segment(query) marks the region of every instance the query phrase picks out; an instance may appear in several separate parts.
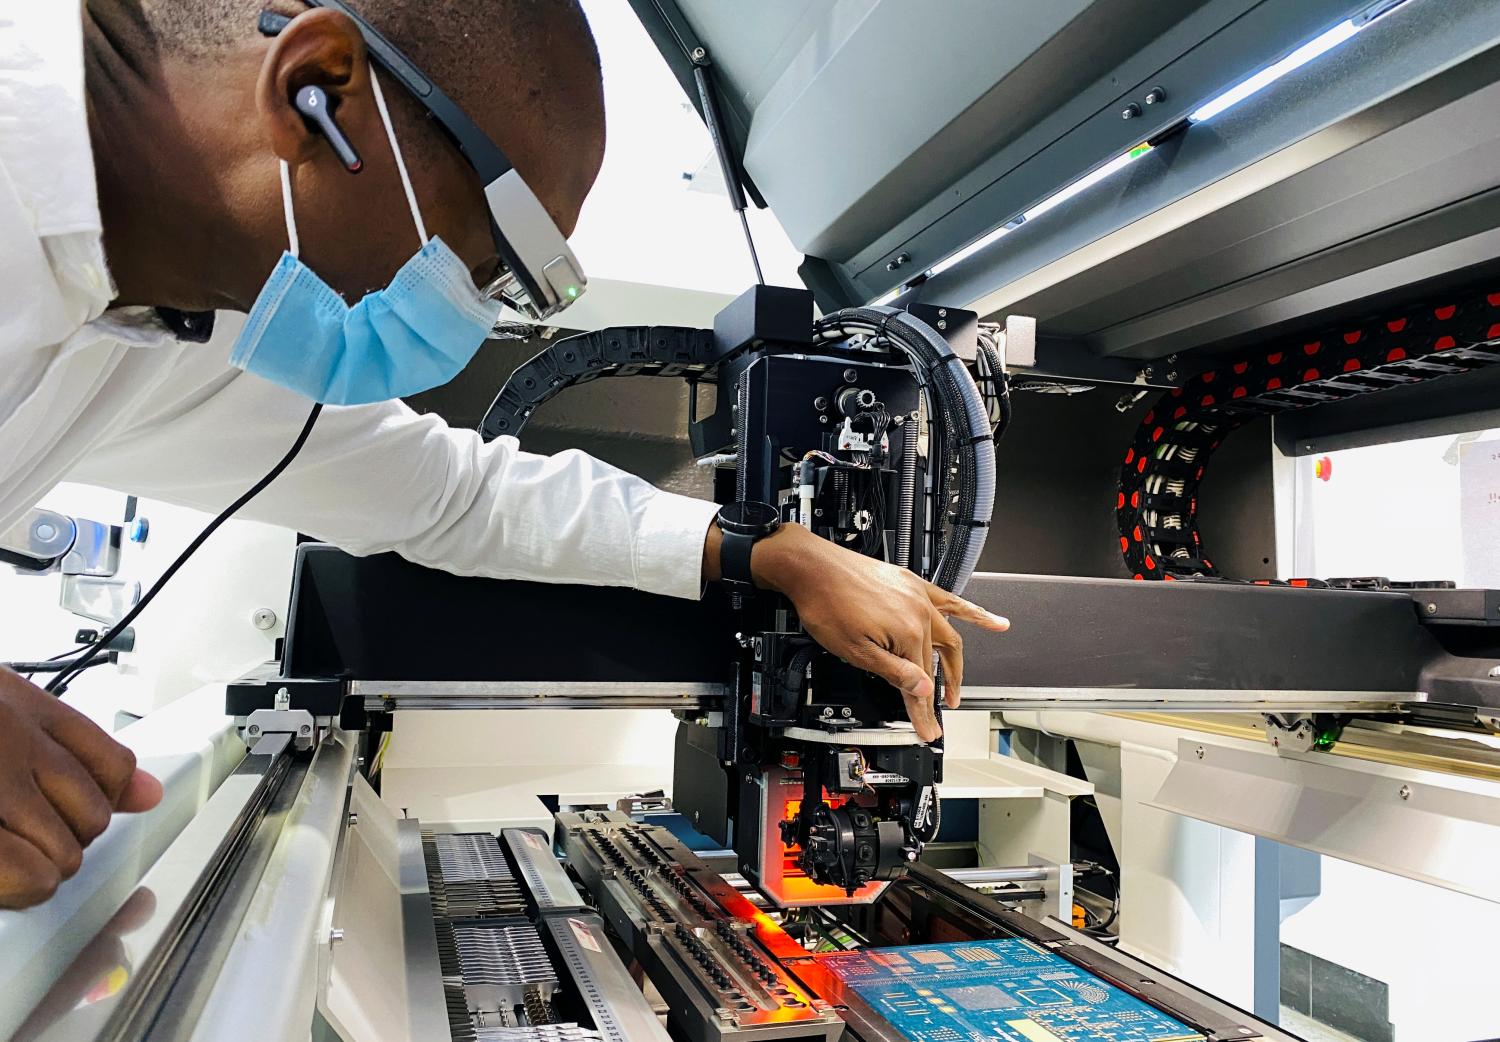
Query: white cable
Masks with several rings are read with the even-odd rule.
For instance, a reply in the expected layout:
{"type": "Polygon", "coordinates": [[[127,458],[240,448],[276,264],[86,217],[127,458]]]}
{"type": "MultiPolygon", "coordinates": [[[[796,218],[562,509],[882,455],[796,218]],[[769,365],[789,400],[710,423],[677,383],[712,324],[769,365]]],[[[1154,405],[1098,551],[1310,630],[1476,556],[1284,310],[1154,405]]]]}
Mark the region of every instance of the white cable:
{"type": "Polygon", "coordinates": [[[386,130],[412,217],[418,233],[421,245],[425,247],[429,239],[409,176],[402,151],[397,140],[377,74],[372,66],[370,71],[372,87],[378,110],[386,130]]]}
{"type": "Polygon", "coordinates": [[[289,245],[288,249],[291,255],[295,257],[299,256],[300,247],[298,234],[295,220],[289,164],[283,159],[280,163],[280,176],[282,188],[284,213],[289,245]]]}

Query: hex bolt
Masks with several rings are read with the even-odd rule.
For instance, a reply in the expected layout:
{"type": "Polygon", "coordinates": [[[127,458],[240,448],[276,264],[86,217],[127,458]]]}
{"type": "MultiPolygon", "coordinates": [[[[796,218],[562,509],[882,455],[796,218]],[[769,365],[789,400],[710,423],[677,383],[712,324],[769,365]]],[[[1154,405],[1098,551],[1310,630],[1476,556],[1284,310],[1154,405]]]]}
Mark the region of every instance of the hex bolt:
{"type": "Polygon", "coordinates": [[[1160,103],[1166,99],[1166,92],[1161,86],[1155,86],[1147,94],[1144,99],[1145,104],[1149,106],[1160,103]]]}
{"type": "Polygon", "coordinates": [[[1139,117],[1142,112],[1140,106],[1134,103],[1129,103],[1121,110],[1121,119],[1128,120],[1139,117]]]}
{"type": "Polygon", "coordinates": [[[1402,785],[1399,791],[1400,800],[1408,801],[1413,793],[1409,785],[1402,785]]]}

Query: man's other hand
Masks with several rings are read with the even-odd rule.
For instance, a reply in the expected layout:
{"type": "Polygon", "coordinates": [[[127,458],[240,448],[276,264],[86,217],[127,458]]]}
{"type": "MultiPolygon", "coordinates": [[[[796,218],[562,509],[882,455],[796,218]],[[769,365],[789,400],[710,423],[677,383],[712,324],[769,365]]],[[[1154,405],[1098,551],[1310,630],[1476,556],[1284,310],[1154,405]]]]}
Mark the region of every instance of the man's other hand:
{"type": "MultiPolygon", "coordinates": [[[[882,678],[901,691],[910,718],[920,738],[930,742],[942,734],[934,709],[933,656],[936,651],[945,679],[945,705],[958,707],[963,674],[962,638],[949,620],[964,620],[996,633],[1009,629],[1008,621],[929,583],[912,572],[844,549],[792,523],[756,544],[750,563],[755,585],[779,592],[790,598],[806,631],[827,651],[882,678]]],[[[715,525],[706,552],[716,577],[719,534],[715,525]]]]}
{"type": "Polygon", "coordinates": [[[10,671],[0,668],[0,908],[24,908],[44,901],[80,868],[84,848],[105,830],[114,812],[141,812],[155,807],[162,797],[161,783],[136,767],[135,755],[82,715],[10,671]]]}

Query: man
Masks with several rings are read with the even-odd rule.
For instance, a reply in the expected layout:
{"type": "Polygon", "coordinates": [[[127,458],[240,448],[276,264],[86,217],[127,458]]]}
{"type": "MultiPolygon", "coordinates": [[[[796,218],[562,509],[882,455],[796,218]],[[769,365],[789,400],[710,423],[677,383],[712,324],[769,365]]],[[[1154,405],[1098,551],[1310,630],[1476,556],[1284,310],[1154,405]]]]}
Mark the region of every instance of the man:
{"type": "MultiPolygon", "coordinates": [[[[14,5],[0,19],[0,516],[2,530],[61,479],[88,482],[217,512],[261,477],[292,443],[311,404],[244,358],[266,350],[293,364],[334,365],[314,340],[274,335],[284,319],[300,330],[313,317],[265,291],[275,267],[327,283],[335,313],[367,297],[373,303],[418,249],[434,263],[462,264],[459,312],[466,313],[500,265],[480,184],[471,167],[394,80],[373,75],[360,29],[344,14],[291,0],[92,0],[14,5]],[[271,331],[231,364],[228,343],[192,343],[173,334],[176,313],[251,311],[250,327],[271,331]],[[295,103],[305,87],[319,87],[364,166],[355,177],[295,103]],[[263,8],[291,18],[274,37],[256,29],[263,8]]],[[[241,513],[298,529],[361,554],[394,550],[413,561],[465,574],[632,587],[691,598],[721,569],[714,506],[668,494],[574,451],[547,459],[522,453],[511,438],[489,444],[387,401],[325,410],[297,461],[241,513]]],[[[438,83],[506,153],[566,235],[603,160],[604,125],[597,51],[575,0],[355,0],[354,7],[438,83]]],[[[149,810],[161,791],[124,750],[78,715],[12,674],[0,679],[0,906],[39,902],[74,871],[113,811],[149,810]]],[[[756,544],[750,566],[755,583],[789,596],[810,633],[830,650],[885,677],[902,691],[919,735],[936,738],[931,665],[937,651],[956,705],[962,673],[961,642],[948,616],[1003,631],[1005,621],[895,569],[788,527],[756,544]]]]}

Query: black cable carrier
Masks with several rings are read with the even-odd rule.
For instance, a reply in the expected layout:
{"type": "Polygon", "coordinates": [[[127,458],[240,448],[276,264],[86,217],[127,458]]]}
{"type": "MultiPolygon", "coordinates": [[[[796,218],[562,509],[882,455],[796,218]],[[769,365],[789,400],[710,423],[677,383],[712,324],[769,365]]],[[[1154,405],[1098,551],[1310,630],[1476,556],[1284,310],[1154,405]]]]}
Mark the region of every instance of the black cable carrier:
{"type": "MultiPolygon", "coordinates": [[[[1334,326],[1315,336],[1289,338],[1192,377],[1185,385],[1161,396],[1147,412],[1125,454],[1117,486],[1116,513],[1122,554],[1135,580],[1221,578],[1204,551],[1197,521],[1198,489],[1214,451],[1231,432],[1253,419],[1500,364],[1500,283],[1492,282],[1438,301],[1410,307],[1400,313],[1334,326]]],[[[1314,580],[1293,580],[1293,586],[1327,585],[1314,580]]]]}
{"type": "Polygon", "coordinates": [[[647,376],[690,377],[707,373],[721,361],[724,354],[716,346],[713,330],[666,326],[611,327],[573,336],[534,356],[514,372],[495,399],[481,422],[480,433],[486,441],[520,431],[530,413],[566,388],[604,376],[647,376]]]}

